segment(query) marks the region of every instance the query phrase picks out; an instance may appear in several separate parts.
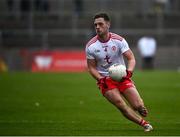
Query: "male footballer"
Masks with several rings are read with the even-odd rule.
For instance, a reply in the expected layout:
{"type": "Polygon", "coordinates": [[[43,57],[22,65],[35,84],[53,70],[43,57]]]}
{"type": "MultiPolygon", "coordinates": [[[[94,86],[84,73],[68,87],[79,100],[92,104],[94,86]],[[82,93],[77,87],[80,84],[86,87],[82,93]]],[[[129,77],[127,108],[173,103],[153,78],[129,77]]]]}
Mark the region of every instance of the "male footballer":
{"type": "Polygon", "coordinates": [[[135,58],[128,44],[124,38],[116,34],[109,31],[110,25],[110,20],[109,16],[105,13],[99,13],[94,16],[94,24],[95,30],[97,35],[88,42],[86,46],[86,54],[88,69],[93,78],[97,80],[97,84],[103,96],[116,107],[117,107],[124,116],[131,121],[143,127],[144,131],[147,132],[153,130],[153,127],[142,117],[146,117],[148,113],[143,101],[138,92],[135,85],[131,79],[135,66],[135,58]],[[127,60],[127,74],[120,82],[114,81],[109,77],[108,72],[108,68],[112,65],[116,63],[120,64],[125,65],[124,58],[127,60]],[[128,103],[127,105],[126,100],[128,103]]]}

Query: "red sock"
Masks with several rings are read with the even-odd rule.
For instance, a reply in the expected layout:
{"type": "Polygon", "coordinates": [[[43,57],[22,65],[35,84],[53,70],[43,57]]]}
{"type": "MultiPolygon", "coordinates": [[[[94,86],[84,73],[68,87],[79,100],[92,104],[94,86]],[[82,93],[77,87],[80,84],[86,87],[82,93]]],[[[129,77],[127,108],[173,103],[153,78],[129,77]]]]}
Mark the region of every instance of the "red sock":
{"type": "Polygon", "coordinates": [[[147,124],[149,123],[143,119],[142,119],[139,124],[142,126],[146,125],[147,124]]]}

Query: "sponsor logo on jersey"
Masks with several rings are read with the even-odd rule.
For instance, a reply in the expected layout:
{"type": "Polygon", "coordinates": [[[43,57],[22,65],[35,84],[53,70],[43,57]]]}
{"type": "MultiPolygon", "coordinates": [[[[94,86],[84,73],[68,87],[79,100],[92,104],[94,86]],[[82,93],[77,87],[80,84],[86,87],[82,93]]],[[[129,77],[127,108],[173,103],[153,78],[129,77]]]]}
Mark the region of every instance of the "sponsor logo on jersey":
{"type": "Polygon", "coordinates": [[[95,53],[97,53],[101,51],[99,49],[95,49],[95,53]]]}

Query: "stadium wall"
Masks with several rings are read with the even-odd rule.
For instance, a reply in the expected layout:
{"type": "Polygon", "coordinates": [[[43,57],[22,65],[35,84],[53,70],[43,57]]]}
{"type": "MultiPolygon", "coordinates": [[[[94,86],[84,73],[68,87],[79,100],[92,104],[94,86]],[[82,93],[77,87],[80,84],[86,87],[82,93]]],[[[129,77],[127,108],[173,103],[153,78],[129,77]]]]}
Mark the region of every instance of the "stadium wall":
{"type": "MultiPolygon", "coordinates": [[[[38,52],[40,51],[38,50],[23,50],[15,49],[13,50],[4,50],[1,54],[5,63],[7,66],[9,71],[32,71],[33,59],[33,53],[38,52]]],[[[179,63],[180,57],[180,49],[178,46],[168,47],[164,46],[166,47],[160,46],[162,47],[158,47],[157,52],[155,58],[154,64],[155,66],[155,70],[178,70],[180,67],[180,61],[179,63]]],[[[68,56],[73,58],[71,58],[67,59],[69,60],[74,58],[71,53],[74,52],[77,54],[77,53],[81,53],[80,57],[78,57],[78,61],[80,59],[82,63],[82,65],[79,65],[76,69],[75,67],[74,71],[78,70],[77,72],[81,72],[86,71],[84,62],[86,62],[85,57],[82,56],[84,51],[83,49],[65,50],[56,49],[48,52],[57,52],[64,53],[68,56]]],[[[137,63],[136,68],[137,70],[141,70],[141,68],[142,62],[141,57],[136,47],[133,47],[132,49],[136,58],[137,63]]],[[[55,72],[59,71],[63,71],[66,69],[62,68],[57,69],[56,67],[55,72]]],[[[70,65],[70,69],[72,73],[74,65],[72,63],[73,66],[71,67],[70,65]]],[[[58,59],[57,57],[57,61],[61,62],[61,59],[58,59]]],[[[62,62],[65,60],[61,57],[62,59],[62,62]]],[[[49,71],[44,71],[44,72],[48,72],[49,71]]],[[[50,70],[52,73],[53,71],[52,69],[52,71],[50,70]]],[[[40,70],[37,71],[41,71],[41,68],[40,70]]]]}

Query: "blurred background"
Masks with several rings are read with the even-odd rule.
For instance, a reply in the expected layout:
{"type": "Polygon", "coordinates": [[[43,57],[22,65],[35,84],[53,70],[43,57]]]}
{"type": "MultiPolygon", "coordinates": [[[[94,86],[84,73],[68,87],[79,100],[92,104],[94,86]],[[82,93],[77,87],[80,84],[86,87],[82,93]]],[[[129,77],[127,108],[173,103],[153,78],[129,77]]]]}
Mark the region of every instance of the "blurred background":
{"type": "Polygon", "coordinates": [[[138,49],[138,40],[144,36],[150,36],[155,39],[157,47],[154,58],[153,67],[155,69],[172,70],[176,70],[180,69],[180,0],[0,0],[0,71],[84,71],[86,66],[84,50],[86,44],[91,37],[94,36],[93,19],[94,14],[98,12],[106,12],[110,15],[112,23],[111,27],[111,31],[123,36],[128,42],[136,57],[137,61],[136,69],[142,69],[142,64],[141,55],[138,49]]]}

